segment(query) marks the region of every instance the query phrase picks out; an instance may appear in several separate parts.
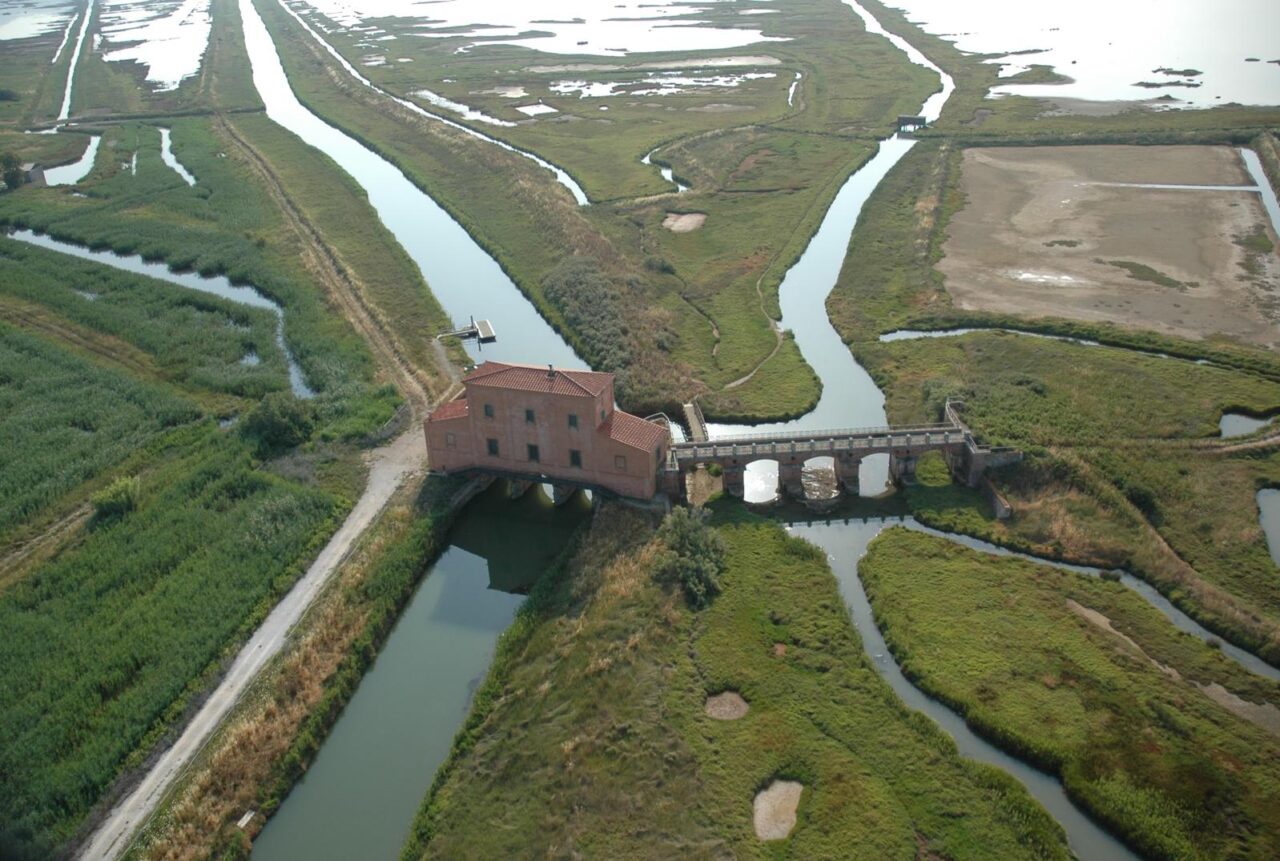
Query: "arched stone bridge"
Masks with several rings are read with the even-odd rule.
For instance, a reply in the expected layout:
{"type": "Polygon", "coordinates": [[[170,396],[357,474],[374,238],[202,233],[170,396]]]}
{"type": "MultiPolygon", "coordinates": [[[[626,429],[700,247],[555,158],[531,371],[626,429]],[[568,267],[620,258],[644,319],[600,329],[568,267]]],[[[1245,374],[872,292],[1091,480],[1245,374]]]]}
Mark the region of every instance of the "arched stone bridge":
{"type": "Polygon", "coordinates": [[[1023,454],[1015,449],[986,447],[977,443],[968,427],[959,418],[959,402],[947,402],[944,423],[919,425],[745,434],[705,441],[673,442],[669,448],[662,483],[669,497],[684,498],[684,475],[698,465],[716,464],[722,468],[725,492],[740,499],[745,494],[744,472],[750,463],[764,460],[777,461],[781,490],[794,497],[803,498],[802,474],[805,462],[818,457],[832,457],[838,484],[850,495],[857,495],[859,468],[865,456],[889,454],[891,479],[899,484],[913,482],[919,456],[935,450],[942,453],[956,478],[970,487],[979,487],[986,469],[1019,461],[1023,454]]]}

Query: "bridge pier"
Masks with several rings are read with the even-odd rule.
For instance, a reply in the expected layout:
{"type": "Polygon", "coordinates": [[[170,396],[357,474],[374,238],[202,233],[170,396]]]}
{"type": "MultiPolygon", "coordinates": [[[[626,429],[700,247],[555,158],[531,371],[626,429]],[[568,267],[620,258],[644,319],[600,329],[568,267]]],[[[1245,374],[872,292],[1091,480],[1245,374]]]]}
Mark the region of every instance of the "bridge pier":
{"type": "Polygon", "coordinates": [[[555,484],[553,486],[553,504],[558,507],[563,505],[571,499],[579,490],[576,486],[555,484]]]}
{"type": "Polygon", "coordinates": [[[745,466],[739,464],[723,465],[723,485],[725,493],[737,499],[743,499],[745,495],[745,466]]]}
{"type": "Polygon", "coordinates": [[[915,475],[917,463],[917,456],[910,454],[891,454],[889,468],[891,480],[896,483],[902,485],[914,484],[916,479],[915,475]]]}
{"type": "Polygon", "coordinates": [[[781,494],[796,499],[802,499],[806,496],[803,484],[803,462],[778,462],[778,478],[781,494]]]}
{"type": "Polygon", "coordinates": [[[835,469],[836,477],[840,485],[849,496],[856,497],[860,495],[860,479],[859,474],[862,458],[840,453],[835,459],[835,469]]]}
{"type": "Polygon", "coordinates": [[[687,497],[687,479],[685,473],[677,468],[668,468],[662,472],[660,479],[662,492],[670,499],[675,502],[684,502],[687,497]]]}

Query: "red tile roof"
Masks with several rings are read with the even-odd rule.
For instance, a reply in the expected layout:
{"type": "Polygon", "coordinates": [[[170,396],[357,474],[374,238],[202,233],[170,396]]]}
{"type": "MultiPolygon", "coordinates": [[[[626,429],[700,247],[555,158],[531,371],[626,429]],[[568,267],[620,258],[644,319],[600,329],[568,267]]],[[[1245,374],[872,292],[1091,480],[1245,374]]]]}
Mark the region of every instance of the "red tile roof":
{"type": "Polygon", "coordinates": [[[614,410],[602,429],[607,431],[610,438],[616,442],[648,452],[652,451],[668,437],[668,430],[660,425],[621,411],[614,410]]]}
{"type": "Polygon", "coordinates": [[[496,387],[515,390],[545,393],[598,396],[611,384],[614,375],[600,372],[559,369],[550,370],[544,366],[503,363],[490,361],[482,364],[464,379],[464,384],[496,387]]]}
{"type": "Polygon", "coordinates": [[[468,401],[464,398],[459,398],[441,405],[428,416],[428,421],[433,421],[459,418],[468,414],[468,401]]]}

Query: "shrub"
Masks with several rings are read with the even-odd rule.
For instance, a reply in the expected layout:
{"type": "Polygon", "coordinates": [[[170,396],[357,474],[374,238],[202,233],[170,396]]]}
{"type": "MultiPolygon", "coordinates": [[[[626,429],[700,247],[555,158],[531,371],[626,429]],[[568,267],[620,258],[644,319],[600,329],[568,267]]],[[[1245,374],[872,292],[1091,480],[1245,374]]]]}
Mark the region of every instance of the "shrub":
{"type": "Polygon", "coordinates": [[[691,606],[696,610],[705,607],[720,590],[719,578],[724,569],[724,545],[719,535],[707,523],[708,513],[704,510],[678,507],[667,516],[659,530],[659,536],[666,546],[659,563],[659,571],[662,576],[671,578],[680,583],[691,606]]]}
{"type": "Polygon", "coordinates": [[[96,519],[103,520],[121,517],[136,509],[141,487],[139,478],[135,476],[118,477],[109,486],[91,497],[96,519]]]}
{"type": "Polygon", "coordinates": [[[306,402],[298,399],[288,392],[273,392],[266,395],[248,415],[242,426],[242,433],[248,438],[256,442],[260,453],[268,453],[294,447],[309,439],[313,426],[312,407],[306,402]]]}
{"type": "Polygon", "coordinates": [[[13,153],[5,152],[0,157],[0,169],[7,190],[14,190],[22,184],[24,177],[19,161],[13,153]]]}

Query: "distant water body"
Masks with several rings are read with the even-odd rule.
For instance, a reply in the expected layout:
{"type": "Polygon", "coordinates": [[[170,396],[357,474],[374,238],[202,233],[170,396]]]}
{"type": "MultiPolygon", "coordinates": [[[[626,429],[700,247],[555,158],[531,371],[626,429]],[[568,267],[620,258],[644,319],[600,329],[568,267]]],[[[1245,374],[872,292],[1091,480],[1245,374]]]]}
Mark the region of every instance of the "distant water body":
{"type": "Polygon", "coordinates": [[[1008,73],[1015,73],[1031,64],[1045,64],[1072,78],[1074,83],[1058,85],[1009,85],[996,88],[995,93],[1102,101],[1151,99],[1168,93],[1181,102],[1173,107],[1208,107],[1234,102],[1249,105],[1280,105],[1280,64],[1267,61],[1280,60],[1280,4],[1272,0],[1221,0],[1212,4],[1197,0],[1170,0],[1166,2],[1114,2],[1110,0],[1082,0],[1064,5],[997,0],[957,3],[952,0],[894,0],[893,4],[928,32],[952,40],[963,51],[995,55],[1008,73]],[[1202,72],[1191,76],[1162,73],[1158,69],[1202,72]],[[1164,87],[1150,88],[1133,86],[1141,82],[1163,83],[1164,87]],[[1200,85],[1195,87],[1167,86],[1174,81],[1200,85]],[[1039,53],[1015,53],[1039,49],[1039,53]]]}

